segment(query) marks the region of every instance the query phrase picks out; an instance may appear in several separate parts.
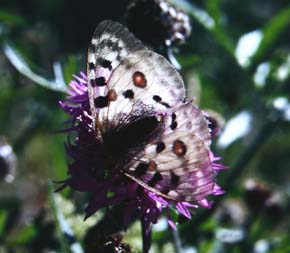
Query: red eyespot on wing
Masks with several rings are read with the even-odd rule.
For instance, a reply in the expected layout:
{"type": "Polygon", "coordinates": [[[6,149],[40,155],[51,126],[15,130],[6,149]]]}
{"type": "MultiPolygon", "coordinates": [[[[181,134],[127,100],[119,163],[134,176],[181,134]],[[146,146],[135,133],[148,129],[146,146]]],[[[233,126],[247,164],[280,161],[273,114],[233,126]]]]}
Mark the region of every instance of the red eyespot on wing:
{"type": "Polygon", "coordinates": [[[147,84],[147,81],[145,76],[142,72],[136,71],[133,75],[133,82],[135,86],[141,88],[145,88],[147,84]]]}

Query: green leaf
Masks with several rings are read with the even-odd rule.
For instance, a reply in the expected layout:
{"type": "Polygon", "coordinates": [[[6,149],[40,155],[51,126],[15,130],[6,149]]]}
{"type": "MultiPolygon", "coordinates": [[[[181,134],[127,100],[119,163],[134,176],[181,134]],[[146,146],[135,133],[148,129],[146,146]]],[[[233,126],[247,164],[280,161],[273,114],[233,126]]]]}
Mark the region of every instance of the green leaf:
{"type": "Polygon", "coordinates": [[[36,232],[35,227],[32,225],[28,225],[30,226],[26,226],[17,237],[13,240],[13,244],[25,244],[27,242],[31,241],[31,239],[35,236],[36,232]]]}
{"type": "Polygon", "coordinates": [[[0,10],[0,22],[10,26],[15,26],[26,25],[26,22],[24,18],[11,12],[7,10],[0,10]]]}
{"type": "Polygon", "coordinates": [[[0,212],[0,237],[1,237],[3,232],[4,232],[5,221],[7,217],[7,215],[6,211],[2,210],[0,212]]]}
{"type": "Polygon", "coordinates": [[[265,60],[266,59],[268,54],[274,46],[283,33],[284,32],[289,28],[290,20],[290,6],[288,6],[288,7],[282,10],[267,23],[262,30],[263,30],[263,37],[261,42],[256,52],[252,57],[251,62],[249,69],[253,71],[254,70],[255,70],[259,63],[265,60]]]}
{"type": "Polygon", "coordinates": [[[76,56],[72,55],[70,55],[64,64],[63,68],[64,76],[65,81],[68,82],[72,80],[72,75],[74,74],[78,74],[78,60],[76,56]]]}
{"type": "Polygon", "coordinates": [[[201,60],[199,56],[198,55],[188,54],[184,55],[186,54],[182,55],[177,56],[178,60],[182,66],[183,69],[186,69],[194,67],[199,63],[200,63],[201,60]]]}
{"type": "Polygon", "coordinates": [[[12,46],[7,43],[4,46],[4,52],[7,58],[14,67],[22,74],[36,83],[40,85],[49,89],[57,91],[66,92],[68,89],[64,81],[60,64],[57,61],[54,65],[54,72],[55,76],[54,80],[48,80],[32,71],[31,69],[25,60],[12,46]]]}
{"type": "Polygon", "coordinates": [[[220,2],[222,1],[218,0],[207,0],[206,3],[206,7],[207,11],[209,14],[214,20],[216,24],[219,24],[221,15],[220,10],[220,2]]]}

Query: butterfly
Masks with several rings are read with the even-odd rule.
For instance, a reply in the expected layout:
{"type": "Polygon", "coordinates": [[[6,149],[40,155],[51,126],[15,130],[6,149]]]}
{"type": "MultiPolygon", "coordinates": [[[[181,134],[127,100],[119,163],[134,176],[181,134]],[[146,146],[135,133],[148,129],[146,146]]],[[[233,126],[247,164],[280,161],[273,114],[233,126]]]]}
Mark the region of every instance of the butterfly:
{"type": "Polygon", "coordinates": [[[202,200],[213,191],[215,174],[210,162],[210,151],[211,135],[205,115],[198,107],[185,97],[185,87],[181,76],[164,57],[148,49],[131,33],[119,23],[106,20],[99,24],[94,33],[88,50],[87,63],[88,90],[92,120],[92,126],[95,137],[102,147],[101,155],[103,160],[101,164],[109,174],[112,171],[119,171],[127,178],[135,182],[146,189],[170,200],[183,201],[195,201],[202,200]]]}

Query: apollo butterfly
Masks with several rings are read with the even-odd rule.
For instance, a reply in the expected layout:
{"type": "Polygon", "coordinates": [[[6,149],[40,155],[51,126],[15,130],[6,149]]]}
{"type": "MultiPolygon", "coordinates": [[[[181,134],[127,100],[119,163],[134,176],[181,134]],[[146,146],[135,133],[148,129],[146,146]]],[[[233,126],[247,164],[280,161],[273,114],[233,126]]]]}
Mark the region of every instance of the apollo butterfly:
{"type": "Polygon", "coordinates": [[[87,67],[88,89],[90,108],[92,119],[92,127],[95,137],[101,146],[101,163],[109,174],[111,170],[119,170],[128,178],[150,191],[167,199],[179,201],[199,201],[213,193],[215,172],[211,164],[210,151],[211,135],[205,115],[191,100],[186,99],[184,83],[180,75],[164,57],[147,49],[137,38],[119,23],[111,21],[104,21],[96,28],[88,50],[87,67]]]}

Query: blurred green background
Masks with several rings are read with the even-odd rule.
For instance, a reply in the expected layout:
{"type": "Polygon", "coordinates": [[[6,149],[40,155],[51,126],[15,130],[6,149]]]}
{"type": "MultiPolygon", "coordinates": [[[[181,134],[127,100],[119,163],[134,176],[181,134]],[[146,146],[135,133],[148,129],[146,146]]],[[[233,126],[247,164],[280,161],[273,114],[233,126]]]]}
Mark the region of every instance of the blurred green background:
{"type": "MultiPolygon", "coordinates": [[[[212,210],[197,209],[191,221],[179,220],[178,232],[167,228],[166,221],[162,220],[155,226],[153,234],[153,252],[203,253],[232,252],[277,253],[290,252],[290,207],[289,202],[290,176],[290,3],[286,0],[202,0],[190,1],[176,0],[171,2],[191,16],[192,34],[183,45],[173,48],[174,54],[181,66],[181,73],[187,86],[188,96],[195,98],[200,107],[209,111],[221,129],[213,144],[214,151],[230,169],[219,173],[217,180],[227,193],[215,198],[212,210]]],[[[103,216],[102,210],[84,222],[83,213],[87,196],[68,190],[56,194],[52,193],[56,187],[51,180],[64,180],[67,176],[67,159],[64,147],[67,135],[54,133],[63,128],[68,117],[58,106],[57,101],[65,98],[66,84],[72,79],[72,75],[85,70],[86,53],[93,31],[98,23],[105,19],[113,19],[126,25],[126,11],[129,1],[121,0],[92,1],[38,0],[2,0],[0,4],[0,194],[0,252],[77,252],[101,252],[91,247],[87,234],[103,216]]],[[[124,243],[128,243],[134,253],[141,250],[140,226],[135,222],[124,235],[124,243]]],[[[92,239],[103,241],[97,235],[92,239]]]]}

